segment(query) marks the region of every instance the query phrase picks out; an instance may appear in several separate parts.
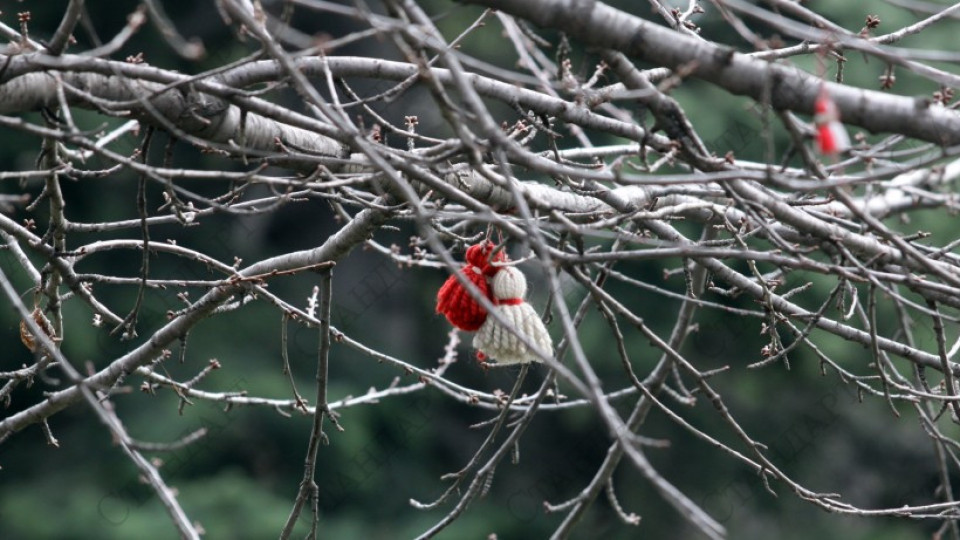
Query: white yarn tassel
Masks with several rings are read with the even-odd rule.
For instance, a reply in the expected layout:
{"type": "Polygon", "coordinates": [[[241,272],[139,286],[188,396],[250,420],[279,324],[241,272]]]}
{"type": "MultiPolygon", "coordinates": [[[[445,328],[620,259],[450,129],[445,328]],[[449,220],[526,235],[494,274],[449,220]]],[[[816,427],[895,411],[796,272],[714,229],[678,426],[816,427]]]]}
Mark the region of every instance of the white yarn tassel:
{"type": "MultiPolygon", "coordinates": [[[[509,325],[515,332],[523,335],[545,354],[553,355],[552,341],[543,323],[531,305],[523,300],[527,290],[526,280],[521,270],[508,266],[500,269],[492,279],[492,289],[496,311],[509,325]]],[[[540,357],[524,344],[516,334],[505,327],[491,314],[478,331],[473,340],[474,347],[490,359],[496,360],[498,364],[528,363],[532,361],[541,361],[540,357]]]]}

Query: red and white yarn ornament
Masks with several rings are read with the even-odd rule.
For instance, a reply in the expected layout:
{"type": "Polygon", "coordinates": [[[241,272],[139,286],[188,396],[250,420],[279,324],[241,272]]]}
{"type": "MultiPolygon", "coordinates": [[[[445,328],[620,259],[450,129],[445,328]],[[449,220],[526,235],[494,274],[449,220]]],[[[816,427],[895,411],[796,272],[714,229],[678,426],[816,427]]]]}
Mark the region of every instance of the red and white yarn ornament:
{"type": "Polygon", "coordinates": [[[515,267],[507,266],[499,269],[493,277],[491,287],[496,310],[514,331],[504,326],[493,316],[488,317],[475,336],[473,342],[474,347],[480,351],[483,358],[496,360],[496,364],[512,364],[538,362],[542,359],[522,342],[516,334],[522,334],[541,351],[549,355],[553,354],[552,340],[542,321],[530,304],[523,300],[527,290],[527,282],[522,272],[515,267]]]}
{"type": "MultiPolygon", "coordinates": [[[[450,276],[439,290],[437,296],[436,313],[442,313],[453,326],[466,331],[477,331],[487,318],[487,312],[469,293],[455,276],[450,276]]],[[[502,250],[490,257],[496,246],[492,243],[485,241],[467,248],[465,257],[466,263],[459,271],[488,298],[492,300],[487,279],[499,270],[492,262],[504,262],[508,259],[502,250]]]]}
{"type": "Polygon", "coordinates": [[[824,86],[816,99],[814,109],[814,123],[817,130],[816,139],[818,152],[825,155],[835,155],[849,149],[851,145],[847,132],[840,120],[838,109],[824,86]]]}

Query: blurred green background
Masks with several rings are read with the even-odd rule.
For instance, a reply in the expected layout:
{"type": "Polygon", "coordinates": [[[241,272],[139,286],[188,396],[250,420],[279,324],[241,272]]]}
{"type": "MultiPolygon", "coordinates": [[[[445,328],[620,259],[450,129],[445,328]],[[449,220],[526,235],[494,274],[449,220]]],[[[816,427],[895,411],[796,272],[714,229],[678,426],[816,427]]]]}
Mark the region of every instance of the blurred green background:
{"type": "MultiPolygon", "coordinates": [[[[848,502],[870,508],[933,502],[938,483],[932,446],[907,407],[895,418],[885,403],[869,397],[863,403],[830,371],[822,377],[816,356],[802,347],[792,354],[790,371],[779,365],[748,371],[745,366],[760,359],[760,321],[705,311],[698,313],[699,330],[682,350],[700,369],[732,368],[712,381],[744,428],[769,447],[776,463],[811,490],[842,492],[848,502]]],[[[465,465],[487,432],[468,428],[490,413],[460,405],[435,390],[341,410],[342,434],[328,428],[331,444],[320,449],[317,471],[323,538],[407,539],[426,530],[451,508],[415,511],[408,500],[431,501],[447,486],[438,478],[465,465]]],[[[178,398],[167,390],[144,395],[135,376],[113,401],[133,438],[167,443],[204,426],[211,435],[178,451],[156,455],[189,516],[201,524],[208,538],[268,538],[277,536],[290,510],[302,473],[311,419],[258,408],[224,408],[200,401],[178,413],[178,398]]],[[[60,447],[50,447],[38,426],[14,435],[0,446],[0,539],[171,538],[177,536],[161,506],[90,411],[78,405],[50,419],[60,447]]],[[[660,472],[729,529],[730,538],[920,539],[930,537],[940,522],[857,518],[825,513],[797,499],[786,486],[774,484],[778,497],[769,496],[757,476],[654,411],[640,434],[671,441],[670,448],[646,450],[660,472]]],[[[519,464],[502,463],[489,492],[438,538],[545,538],[564,517],[543,512],[543,501],[558,503],[576,495],[591,479],[609,444],[594,412],[576,409],[540,413],[523,438],[519,464]]],[[[373,251],[357,250],[334,269],[334,325],[367,345],[425,368],[437,366],[449,327],[433,310],[434,294],[445,277],[444,272],[401,268],[373,251]]],[[[163,367],[173,378],[188,380],[214,357],[223,365],[200,385],[210,391],[244,390],[257,397],[290,398],[289,384],[281,371],[281,315],[270,306],[257,303],[201,323],[188,337],[186,362],[167,361],[163,367]]],[[[212,216],[196,227],[164,226],[150,230],[153,241],[174,240],[231,264],[235,256],[247,261],[321,244],[338,226],[324,200],[308,200],[256,217],[212,216]]],[[[673,93],[717,155],[733,150],[738,158],[763,161],[766,149],[760,118],[747,101],[697,81],[687,81],[673,93]]],[[[210,2],[164,2],[182,35],[201,39],[210,55],[198,64],[176,57],[148,24],[114,59],[141,52],[149,64],[193,74],[254,52],[254,42],[238,43],[210,2]]],[[[696,536],[638,473],[622,465],[614,478],[621,505],[644,518],[637,529],[621,524],[602,495],[574,534],[574,538],[691,538],[696,536]]],[[[68,302],[64,352],[78,365],[98,369],[149,337],[182,302],[171,291],[149,291],[134,342],[122,342],[90,324],[92,312],[77,301],[68,302]]],[[[136,176],[122,172],[106,178],[63,182],[69,219],[88,222],[136,218],[136,176]]],[[[336,399],[415,379],[339,344],[332,350],[330,396],[336,399]]],[[[879,14],[882,33],[916,20],[915,14],[886,4],[818,0],[804,5],[857,32],[867,14],[879,14]]],[[[580,330],[583,343],[608,392],[628,386],[602,316],[592,310],[580,330]]],[[[663,337],[669,334],[678,302],[612,281],[609,288],[663,337]]],[[[66,0],[1,0],[0,20],[16,28],[16,12],[30,10],[32,37],[46,39],[58,25],[66,0]]],[[[459,360],[447,373],[452,380],[487,391],[511,389],[516,370],[483,370],[473,361],[468,336],[462,336],[459,360]]],[[[427,94],[417,87],[402,100],[374,107],[392,122],[417,114],[423,134],[449,136],[427,94]]],[[[317,331],[290,324],[290,360],[302,395],[312,400],[317,331]]],[[[494,18],[463,42],[462,51],[512,68],[515,54],[494,18]]],[[[40,141],[6,129],[0,147],[0,171],[33,169],[40,141]]],[[[86,5],[99,36],[106,41],[118,31],[138,2],[91,0],[86,5]]],[[[931,245],[955,238],[955,222],[936,210],[888,221],[905,230],[932,232],[931,245]]],[[[622,263],[615,268],[626,275],[679,293],[685,289],[680,275],[664,280],[664,270],[678,268],[677,261],[622,263]]],[[[355,20],[297,10],[294,25],[307,35],[342,35],[361,28],[355,20]]],[[[137,276],[141,254],[131,251],[97,255],[79,265],[79,272],[137,276]]],[[[477,17],[481,10],[438,0],[423,2],[450,39],[477,17]]],[[[0,325],[4,334],[0,370],[14,370],[31,359],[18,340],[18,321],[11,309],[2,309],[0,325]]],[[[868,374],[869,351],[818,333],[818,346],[853,372],[868,374]]],[[[701,399],[694,408],[675,407],[695,426],[742,449],[708,403],[701,399]]],[[[885,66],[876,60],[849,54],[844,73],[848,84],[875,89],[885,66]]],[[[953,50],[959,23],[949,20],[903,42],[903,46],[953,50]]],[[[154,277],[215,278],[201,266],[159,254],[151,263],[154,277]]],[[[206,155],[182,143],[175,146],[175,166],[243,170],[242,164],[206,155]]],[[[317,279],[306,274],[271,280],[271,291],[302,307],[317,279]]],[[[705,38],[748,48],[709,5],[697,20],[705,38]]],[[[660,355],[624,323],[635,371],[645,375],[660,355]]],[[[331,53],[399,58],[388,39],[370,37],[331,53]]],[[[781,290],[813,280],[816,286],[794,300],[815,308],[834,282],[795,271],[781,290]]],[[[94,293],[117,312],[124,313],[134,304],[135,288],[98,285],[94,293]]],[[[35,402],[53,387],[41,380],[14,393],[7,415],[35,402]]],[[[929,96],[936,86],[899,71],[894,93],[929,96]]],[[[413,228],[378,232],[377,241],[407,250],[413,228]]],[[[0,252],[0,264],[23,292],[31,283],[6,252],[0,252]]],[[[139,238],[136,230],[70,237],[70,249],[101,238],[139,238]]],[[[119,125],[119,120],[74,110],[78,124],[90,128],[119,125]]],[[[184,186],[206,196],[220,195],[227,187],[207,181],[184,181],[184,186]]],[[[544,306],[546,285],[528,264],[534,306],[544,306]]],[[[39,194],[42,183],[5,181],[2,192],[39,194]]],[[[597,59],[576,49],[574,70],[589,77],[597,59]]],[[[43,204],[33,213],[18,209],[17,220],[33,218],[43,230],[48,214],[43,204]]],[[[649,20],[656,17],[645,3],[612,2],[649,20]]],[[[881,303],[882,331],[892,334],[892,307],[881,303]]],[[[547,372],[534,368],[523,389],[532,393],[547,372]]],[[[930,324],[918,320],[918,339],[931,350],[930,324]]],[[[162,188],[148,185],[149,209],[162,205],[162,188]]],[[[129,155],[139,143],[129,135],[115,146],[129,155]]],[[[775,126],[773,146],[781,154],[789,142],[775,126]]],[[[158,163],[167,137],[158,134],[151,158],[158,163]]],[[[511,124],[517,113],[493,103],[493,110],[511,124]]],[[[574,309],[584,292],[572,286],[566,300],[574,309]]],[[[386,84],[358,80],[356,88],[365,93],[386,84]]],[[[709,298],[754,310],[752,301],[709,298]]],[[[75,51],[88,47],[92,40],[80,30],[75,51]]],[[[682,224],[685,233],[699,237],[699,224],[682,224]]],[[[798,58],[797,65],[815,72],[816,61],[798,58]]],[[[632,408],[632,397],[616,403],[624,415],[632,408]]],[[[299,103],[284,93],[278,100],[296,109],[299,103]]],[[[92,169],[110,166],[95,159],[86,165],[92,169]]],[[[621,142],[597,135],[597,144],[621,142]]],[[[275,14],[279,2],[263,2],[275,14]]],[[[256,187],[248,196],[269,194],[256,187]]]]}

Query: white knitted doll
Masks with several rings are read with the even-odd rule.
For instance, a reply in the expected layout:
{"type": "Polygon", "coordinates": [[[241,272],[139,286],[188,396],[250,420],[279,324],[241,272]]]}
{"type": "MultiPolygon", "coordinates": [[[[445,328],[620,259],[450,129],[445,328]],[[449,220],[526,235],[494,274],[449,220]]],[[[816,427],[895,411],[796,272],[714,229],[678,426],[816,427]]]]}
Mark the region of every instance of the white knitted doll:
{"type": "MultiPolygon", "coordinates": [[[[511,265],[500,269],[493,278],[491,288],[496,311],[516,332],[525,336],[545,354],[553,355],[552,341],[543,323],[531,305],[523,300],[527,290],[526,279],[521,271],[511,265]]],[[[472,343],[485,357],[495,360],[499,364],[527,363],[533,361],[541,361],[540,357],[532,351],[512,332],[506,328],[491,314],[477,332],[472,343]]]]}

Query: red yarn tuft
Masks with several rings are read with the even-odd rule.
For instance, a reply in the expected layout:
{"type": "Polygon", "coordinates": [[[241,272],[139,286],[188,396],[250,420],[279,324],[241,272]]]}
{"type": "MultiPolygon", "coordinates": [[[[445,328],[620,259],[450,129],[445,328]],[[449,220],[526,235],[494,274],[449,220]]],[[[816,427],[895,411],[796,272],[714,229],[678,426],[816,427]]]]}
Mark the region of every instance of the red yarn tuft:
{"type": "MultiPolygon", "coordinates": [[[[455,276],[450,276],[438,292],[436,311],[445,315],[449,322],[457,328],[468,331],[475,331],[481,327],[487,316],[486,310],[474,300],[455,276]]],[[[478,287],[483,294],[489,298],[489,287],[485,277],[475,266],[465,265],[460,271],[468,280],[478,287]]]]}
{"type": "Polygon", "coordinates": [[[496,274],[500,267],[493,264],[507,261],[506,253],[502,250],[498,251],[491,259],[491,253],[495,247],[492,243],[485,241],[479,244],[471,246],[467,249],[465,257],[468,265],[472,265],[480,269],[483,274],[490,277],[496,274]]]}
{"type": "MultiPolygon", "coordinates": [[[[487,312],[467,291],[455,276],[450,276],[439,290],[437,296],[436,312],[443,314],[453,326],[466,331],[476,331],[481,327],[487,316],[487,312]]],[[[488,298],[492,298],[486,276],[492,276],[500,269],[491,262],[502,262],[507,260],[505,252],[498,252],[491,261],[490,255],[494,248],[493,243],[483,242],[481,244],[470,246],[467,250],[465,257],[467,262],[460,270],[464,277],[472,283],[488,298]]]]}

